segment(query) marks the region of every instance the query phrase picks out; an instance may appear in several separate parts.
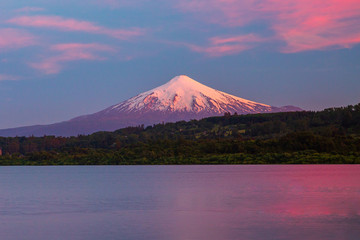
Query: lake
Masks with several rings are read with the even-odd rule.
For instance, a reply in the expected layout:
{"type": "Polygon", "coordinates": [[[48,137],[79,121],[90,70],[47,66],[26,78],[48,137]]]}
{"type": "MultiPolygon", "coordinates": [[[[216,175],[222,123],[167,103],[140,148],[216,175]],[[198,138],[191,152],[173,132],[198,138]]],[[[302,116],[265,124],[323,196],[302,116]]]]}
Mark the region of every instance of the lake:
{"type": "Polygon", "coordinates": [[[36,240],[87,239],[91,240],[128,239],[182,240],[186,239],[225,240],[254,240],[289,239],[293,240],[352,239],[357,240],[360,236],[360,165],[221,165],[197,166],[100,166],[0,167],[0,240],[36,240]]]}

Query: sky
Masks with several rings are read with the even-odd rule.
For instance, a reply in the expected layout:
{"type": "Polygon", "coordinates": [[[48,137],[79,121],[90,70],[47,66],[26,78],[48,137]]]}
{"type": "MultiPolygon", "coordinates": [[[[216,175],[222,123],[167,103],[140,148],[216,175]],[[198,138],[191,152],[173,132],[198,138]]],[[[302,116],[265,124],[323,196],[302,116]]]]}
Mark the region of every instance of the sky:
{"type": "Polygon", "coordinates": [[[152,0],[83,0],[79,1],[61,0],[0,0],[0,129],[38,124],[47,124],[68,120],[77,116],[96,112],[165,83],[175,76],[184,74],[208,86],[240,97],[274,106],[294,105],[307,110],[319,110],[330,107],[343,106],[360,103],[360,0],[152,0]]]}

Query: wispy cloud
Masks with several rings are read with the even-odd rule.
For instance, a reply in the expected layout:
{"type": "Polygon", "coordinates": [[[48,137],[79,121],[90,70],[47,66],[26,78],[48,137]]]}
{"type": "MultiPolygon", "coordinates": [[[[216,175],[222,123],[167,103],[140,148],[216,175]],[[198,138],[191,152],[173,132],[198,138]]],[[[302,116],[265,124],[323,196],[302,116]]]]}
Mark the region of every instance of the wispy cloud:
{"type": "Polygon", "coordinates": [[[35,7],[25,6],[27,7],[20,8],[15,10],[15,12],[21,13],[36,12],[44,11],[46,9],[39,7],[35,7]]]}
{"type": "Polygon", "coordinates": [[[50,50],[54,53],[49,57],[45,57],[42,61],[33,63],[28,63],[31,67],[40,71],[46,74],[56,74],[60,72],[63,68],[65,63],[69,62],[82,60],[99,61],[106,60],[106,58],[98,55],[97,53],[102,52],[112,52],[117,51],[110,46],[94,43],[87,44],[81,43],[67,43],[65,44],[57,44],[50,47],[50,50]]]}
{"type": "Polygon", "coordinates": [[[94,0],[93,2],[98,5],[103,6],[107,6],[112,8],[129,7],[133,7],[140,6],[147,2],[149,2],[152,0],[135,0],[137,1],[129,0],[94,0]]]}
{"type": "Polygon", "coordinates": [[[195,13],[197,18],[201,18],[209,22],[227,26],[242,26],[250,22],[254,19],[258,19],[259,17],[254,8],[258,2],[251,0],[241,0],[243,1],[235,0],[179,0],[175,6],[182,11],[195,13]]]}
{"type": "Polygon", "coordinates": [[[325,1],[321,0],[292,0],[288,1],[280,0],[264,0],[260,1],[246,0],[183,0],[178,3],[177,7],[183,11],[193,12],[199,17],[209,22],[214,23],[232,28],[246,26],[254,22],[260,22],[269,27],[274,33],[274,37],[286,44],[280,51],[288,53],[331,48],[347,48],[360,43],[360,5],[358,0],[329,0],[325,1]]]}
{"type": "Polygon", "coordinates": [[[9,28],[2,28],[4,29],[0,29],[0,51],[4,51],[12,49],[16,49],[33,45],[37,44],[36,37],[26,31],[9,28]]]}
{"type": "Polygon", "coordinates": [[[193,51],[203,53],[211,57],[218,57],[228,55],[233,55],[238,53],[252,48],[259,42],[264,41],[263,39],[253,34],[249,34],[245,35],[240,35],[228,37],[223,37],[219,36],[210,38],[208,46],[202,46],[190,44],[184,44],[193,51]]]}
{"type": "Polygon", "coordinates": [[[135,1],[128,1],[120,0],[122,1],[116,0],[103,0],[99,1],[99,0],[95,2],[99,5],[111,6],[109,7],[113,8],[117,8],[122,6],[132,4],[130,3],[135,1]]]}
{"type": "Polygon", "coordinates": [[[15,81],[20,79],[20,77],[11,75],[4,74],[0,74],[0,81],[15,81]]]}
{"type": "Polygon", "coordinates": [[[93,43],[83,44],[85,43],[66,43],[62,44],[58,44],[51,46],[51,50],[62,51],[71,51],[86,50],[105,51],[114,51],[114,48],[110,47],[111,46],[101,44],[93,43]]]}
{"type": "Polygon", "coordinates": [[[115,38],[123,40],[143,35],[145,32],[144,30],[139,28],[123,29],[112,29],[97,25],[91,22],[87,21],[82,21],[70,18],[65,18],[58,16],[20,16],[7,20],[7,24],[8,23],[14,24],[20,26],[32,27],[47,28],[59,30],[64,31],[77,31],[90,33],[95,34],[101,34],[109,36],[115,38]]]}
{"type": "Polygon", "coordinates": [[[273,20],[272,28],[277,34],[279,38],[285,41],[287,45],[280,50],[290,53],[311,50],[333,48],[348,48],[356,44],[360,43],[360,13],[360,5],[358,1],[350,0],[337,1],[335,0],[324,1],[316,0],[306,0],[293,2],[291,5],[279,0],[273,0],[271,6],[267,6],[273,11],[277,7],[283,11],[276,10],[276,19],[273,20]]]}

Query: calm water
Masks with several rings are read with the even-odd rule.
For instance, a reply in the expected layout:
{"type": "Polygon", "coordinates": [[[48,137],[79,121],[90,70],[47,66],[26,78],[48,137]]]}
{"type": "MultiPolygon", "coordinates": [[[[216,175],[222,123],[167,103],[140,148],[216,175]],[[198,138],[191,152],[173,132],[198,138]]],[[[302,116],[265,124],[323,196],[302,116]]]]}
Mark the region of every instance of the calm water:
{"type": "Polygon", "coordinates": [[[139,166],[15,167],[0,167],[0,240],[25,239],[33,240],[80,239],[100,240],[113,239],[154,239],[158,240],[187,239],[221,240],[248,239],[292,239],[320,240],[327,239],[341,240],[348,239],[360,240],[360,165],[343,165],[301,166],[139,166]]]}

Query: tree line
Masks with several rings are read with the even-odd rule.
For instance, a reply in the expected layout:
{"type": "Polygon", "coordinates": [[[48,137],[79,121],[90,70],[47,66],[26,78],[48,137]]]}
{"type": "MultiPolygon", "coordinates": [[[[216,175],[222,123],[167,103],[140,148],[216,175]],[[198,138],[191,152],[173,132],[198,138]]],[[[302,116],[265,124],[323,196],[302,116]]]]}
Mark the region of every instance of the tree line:
{"type": "Polygon", "coordinates": [[[0,137],[0,146],[3,154],[0,158],[0,165],[31,165],[94,164],[223,164],[254,163],[258,164],[275,163],[360,163],[360,104],[337,108],[331,108],[320,111],[311,111],[259,114],[239,115],[226,114],[221,117],[212,117],[199,120],[184,121],[146,126],[127,127],[113,132],[99,132],[89,135],[81,135],[74,137],[57,137],[53,136],[33,137],[0,137]]]}

